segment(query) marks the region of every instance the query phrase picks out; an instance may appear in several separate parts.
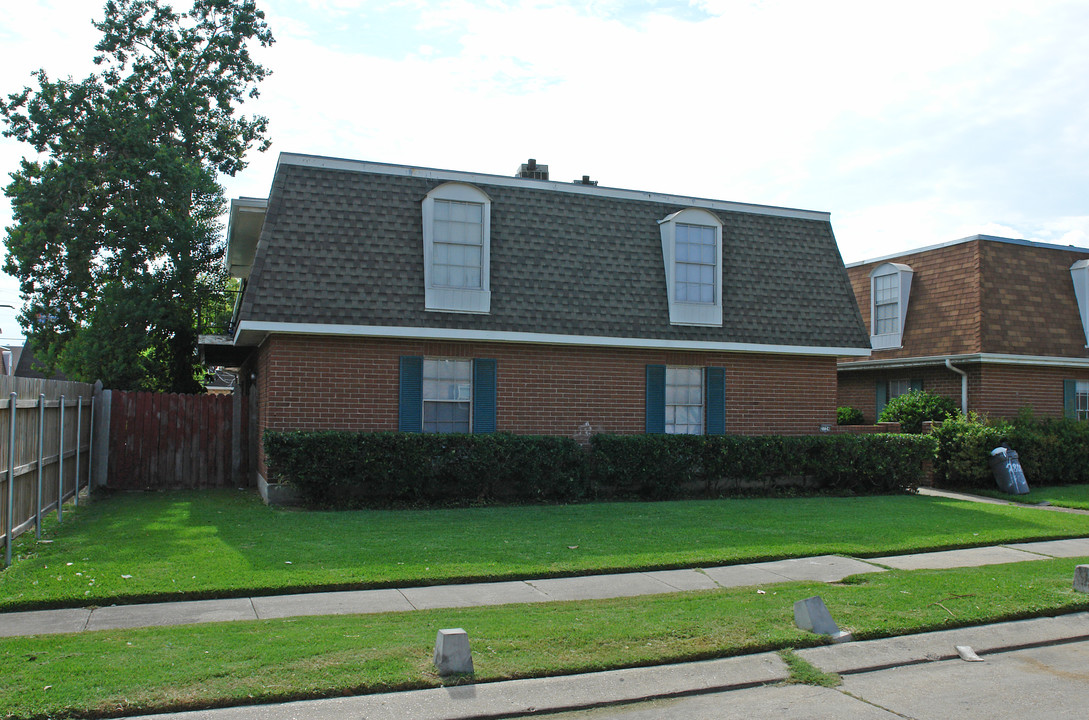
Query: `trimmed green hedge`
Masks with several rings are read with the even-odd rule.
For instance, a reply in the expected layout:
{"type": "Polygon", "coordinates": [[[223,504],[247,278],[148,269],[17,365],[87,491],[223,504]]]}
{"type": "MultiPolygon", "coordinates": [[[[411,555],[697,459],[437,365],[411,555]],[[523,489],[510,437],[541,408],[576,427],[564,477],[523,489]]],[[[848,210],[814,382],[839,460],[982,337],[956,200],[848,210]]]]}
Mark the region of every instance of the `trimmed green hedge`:
{"type": "Polygon", "coordinates": [[[1028,412],[1021,412],[1013,422],[999,421],[989,422],[976,416],[952,418],[935,427],[934,436],[938,442],[938,452],[934,467],[936,484],[947,487],[994,488],[996,484],[988,463],[991,450],[1005,441],[1016,451],[1029,484],[1058,485],[1089,483],[1089,422],[1066,419],[1051,419],[1037,420],[1028,412]]]}
{"type": "Polygon", "coordinates": [[[934,444],[929,437],[898,435],[762,436],[594,435],[587,451],[568,438],[508,435],[458,435],[338,432],[266,432],[264,440],[271,481],[291,483],[308,505],[340,508],[457,505],[480,503],[576,502],[588,499],[714,497],[732,493],[769,494],[792,488],[857,493],[892,493],[914,488],[922,477],[924,462],[934,456],[934,444]]]}

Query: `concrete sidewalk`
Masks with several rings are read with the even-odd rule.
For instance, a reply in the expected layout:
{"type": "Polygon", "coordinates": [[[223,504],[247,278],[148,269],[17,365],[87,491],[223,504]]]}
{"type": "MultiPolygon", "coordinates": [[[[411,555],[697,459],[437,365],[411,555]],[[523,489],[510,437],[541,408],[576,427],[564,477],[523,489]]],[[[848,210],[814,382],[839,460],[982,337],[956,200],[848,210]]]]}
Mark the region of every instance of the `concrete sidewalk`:
{"type": "MultiPolygon", "coordinates": [[[[364,718],[379,720],[410,718],[417,720],[461,720],[526,716],[636,703],[667,698],[683,698],[764,686],[785,681],[790,673],[777,653],[765,653],[708,661],[576,675],[479,684],[343,698],[145,716],[143,720],[269,720],[364,718]]],[[[968,645],[983,657],[997,653],[1089,639],[1089,612],[815,648],[799,651],[799,655],[822,670],[852,677],[888,668],[910,666],[957,658],[956,645],[968,645]]],[[[766,688],[771,693],[747,706],[745,717],[814,717],[813,705],[803,698],[804,715],[795,715],[784,712],[800,688],[766,688]]],[[[676,711],[663,713],[652,712],[644,717],[690,717],[676,711]]],[[[730,707],[732,692],[720,701],[719,707],[730,707]]],[[[691,717],[722,717],[726,715],[695,713],[691,717]]],[[[1079,708],[1083,708],[1084,692],[1075,698],[1079,708]]],[[[838,712],[826,717],[858,717],[838,712]]],[[[961,715],[951,710],[946,717],[961,715]]]]}
{"type": "Polygon", "coordinates": [[[614,598],[744,586],[763,586],[792,581],[838,582],[847,576],[896,569],[942,569],[1072,557],[1089,557],[1089,537],[874,558],[865,561],[832,555],[709,568],[517,581],[407,588],[298,594],[276,596],[21,612],[0,614],[0,637],[261,619],[319,615],[364,614],[461,607],[614,598]]]}

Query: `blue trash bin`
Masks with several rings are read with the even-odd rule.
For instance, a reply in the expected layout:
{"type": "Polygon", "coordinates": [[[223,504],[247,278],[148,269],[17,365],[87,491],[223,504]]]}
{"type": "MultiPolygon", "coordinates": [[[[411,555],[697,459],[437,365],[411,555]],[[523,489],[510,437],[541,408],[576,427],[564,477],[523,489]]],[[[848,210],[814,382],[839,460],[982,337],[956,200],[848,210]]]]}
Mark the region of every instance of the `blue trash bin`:
{"type": "Polygon", "coordinates": [[[999,488],[1009,494],[1021,495],[1029,493],[1029,489],[1025,475],[1019,461],[1018,454],[1006,446],[1001,446],[992,450],[989,462],[999,488]]]}

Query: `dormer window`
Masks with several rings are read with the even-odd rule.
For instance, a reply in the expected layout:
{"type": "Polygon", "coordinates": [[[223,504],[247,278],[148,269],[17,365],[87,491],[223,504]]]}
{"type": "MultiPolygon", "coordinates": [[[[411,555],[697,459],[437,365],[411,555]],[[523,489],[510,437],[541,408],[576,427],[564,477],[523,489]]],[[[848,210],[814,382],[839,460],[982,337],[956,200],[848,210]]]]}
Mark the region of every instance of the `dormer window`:
{"type": "Polygon", "coordinates": [[[713,213],[697,208],[689,208],[672,214],[659,221],[671,325],[722,325],[722,223],[713,213]]]}
{"type": "Polygon", "coordinates": [[[884,263],[871,271],[871,345],[874,350],[898,348],[902,346],[902,336],[907,310],[913,273],[909,266],[897,263],[884,263]]]}
{"type": "Polygon", "coordinates": [[[490,313],[490,198],[477,188],[463,183],[449,182],[434,188],[422,202],[424,246],[425,310],[474,313],[490,313]]]}

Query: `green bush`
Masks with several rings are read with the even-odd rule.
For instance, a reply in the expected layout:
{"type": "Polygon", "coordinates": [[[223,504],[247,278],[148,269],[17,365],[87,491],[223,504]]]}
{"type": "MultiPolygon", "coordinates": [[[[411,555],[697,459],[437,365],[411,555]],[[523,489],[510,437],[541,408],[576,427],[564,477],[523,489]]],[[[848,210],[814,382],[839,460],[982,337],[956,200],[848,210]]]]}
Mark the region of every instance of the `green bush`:
{"type": "Polygon", "coordinates": [[[650,499],[691,496],[718,496],[732,493],[765,494],[799,486],[811,490],[858,493],[889,493],[915,488],[922,478],[924,461],[933,457],[935,446],[931,438],[894,435],[753,436],[596,435],[591,438],[594,486],[596,495],[650,499]]]}
{"type": "Polygon", "coordinates": [[[346,508],[404,506],[462,505],[483,502],[569,502],[583,499],[587,494],[585,453],[572,439],[501,434],[481,435],[384,433],[362,433],[335,431],[307,432],[265,432],[264,440],[271,481],[290,483],[297,488],[304,502],[312,506],[346,508]]]}
{"type": "Polygon", "coordinates": [[[594,435],[590,451],[565,438],[508,435],[440,435],[436,434],[266,431],[264,441],[271,482],[286,482],[297,488],[304,502],[315,507],[342,508],[464,505],[479,503],[575,502],[590,499],[633,499],[656,500],[690,497],[715,497],[732,493],[768,494],[797,489],[868,494],[898,492],[916,487],[922,477],[923,462],[933,456],[935,446],[929,437],[900,435],[744,436],[634,435],[594,435]]]}
{"type": "Polygon", "coordinates": [[[879,422],[899,422],[904,433],[920,433],[924,421],[941,421],[955,416],[960,412],[957,404],[949,398],[919,390],[914,390],[889,400],[879,417],[879,422]]]}
{"type": "Polygon", "coordinates": [[[943,487],[990,488],[996,484],[988,463],[991,450],[1005,442],[1016,451],[1029,484],[1056,485],[1089,483],[1089,423],[1066,419],[1051,419],[1037,420],[1030,412],[1022,411],[1012,422],[988,421],[973,414],[969,418],[957,417],[942,423],[933,433],[939,445],[935,465],[935,482],[943,487]]]}
{"type": "Polygon", "coordinates": [[[837,421],[837,425],[860,425],[864,423],[864,414],[860,409],[848,406],[838,407],[836,413],[837,421]]]}

